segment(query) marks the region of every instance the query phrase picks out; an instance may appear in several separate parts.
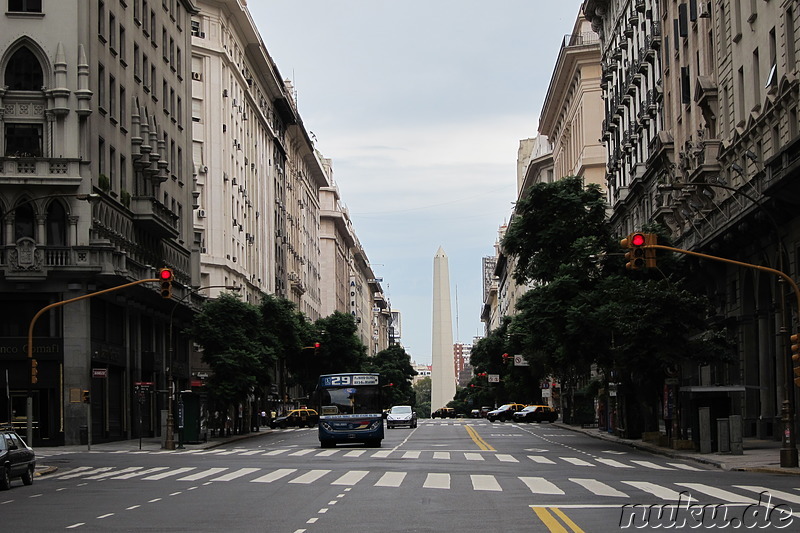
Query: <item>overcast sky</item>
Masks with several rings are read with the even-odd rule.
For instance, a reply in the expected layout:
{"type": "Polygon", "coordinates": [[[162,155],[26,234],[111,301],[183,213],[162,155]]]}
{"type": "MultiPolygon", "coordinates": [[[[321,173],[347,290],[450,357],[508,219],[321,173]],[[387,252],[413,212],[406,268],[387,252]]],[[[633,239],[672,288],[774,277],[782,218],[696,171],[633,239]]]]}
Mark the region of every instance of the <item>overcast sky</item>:
{"type": "Polygon", "coordinates": [[[516,196],[516,159],[520,140],[537,135],[538,119],[563,37],[571,32],[582,1],[578,0],[250,0],[247,5],[282,76],[294,82],[300,114],[307,130],[313,132],[322,155],[333,160],[334,179],[349,210],[358,236],[393,308],[402,312],[402,343],[417,363],[431,363],[433,258],[440,245],[449,257],[454,341],[468,343],[484,331],[480,318],[482,303],[481,257],[493,255],[499,227],[507,222],[516,196]]]}

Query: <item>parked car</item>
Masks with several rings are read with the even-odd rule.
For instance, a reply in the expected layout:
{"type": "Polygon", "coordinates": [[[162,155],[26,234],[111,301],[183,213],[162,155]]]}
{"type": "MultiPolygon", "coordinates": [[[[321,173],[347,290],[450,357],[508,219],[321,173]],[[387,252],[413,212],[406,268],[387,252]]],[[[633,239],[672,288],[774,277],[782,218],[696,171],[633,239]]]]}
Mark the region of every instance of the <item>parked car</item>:
{"type": "Polygon", "coordinates": [[[10,426],[0,427],[0,490],[7,490],[11,487],[11,479],[20,478],[24,485],[32,485],[35,469],[35,453],[10,426]]]}
{"type": "Polygon", "coordinates": [[[395,428],[399,426],[407,426],[411,428],[417,428],[417,416],[410,405],[397,405],[399,406],[394,406],[389,410],[386,418],[387,422],[387,429],[395,428]]]}
{"type": "Polygon", "coordinates": [[[519,422],[554,422],[558,417],[558,412],[554,410],[550,407],[545,405],[530,405],[513,414],[514,421],[519,422]]]}
{"type": "Polygon", "coordinates": [[[498,408],[487,413],[487,418],[490,422],[501,421],[511,421],[515,412],[522,410],[526,406],[518,403],[510,403],[502,405],[498,408]]]}
{"type": "Polygon", "coordinates": [[[494,409],[490,406],[482,406],[480,409],[480,417],[485,418],[486,418],[488,413],[494,409]]]}
{"type": "Polygon", "coordinates": [[[319,422],[319,417],[317,412],[313,409],[302,408],[292,410],[285,415],[274,418],[270,423],[270,427],[273,429],[277,428],[298,427],[306,426],[311,427],[315,425],[319,422]]]}
{"type": "Polygon", "coordinates": [[[455,409],[447,407],[443,407],[438,409],[431,414],[431,418],[455,418],[456,416],[455,409]]]}

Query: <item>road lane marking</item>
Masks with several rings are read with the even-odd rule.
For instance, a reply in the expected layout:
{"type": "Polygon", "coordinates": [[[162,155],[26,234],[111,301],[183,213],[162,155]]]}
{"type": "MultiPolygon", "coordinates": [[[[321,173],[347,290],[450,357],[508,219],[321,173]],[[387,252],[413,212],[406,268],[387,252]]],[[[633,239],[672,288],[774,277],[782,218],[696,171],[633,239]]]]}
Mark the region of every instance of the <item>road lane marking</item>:
{"type": "Polygon", "coordinates": [[[218,477],[211,480],[212,481],[230,481],[238,478],[252,473],[261,470],[258,468],[240,468],[240,469],[218,477]]]}
{"type": "Polygon", "coordinates": [[[442,451],[435,451],[433,455],[433,459],[439,459],[450,460],[450,452],[442,451]]]}
{"type": "Polygon", "coordinates": [[[623,497],[627,499],[628,495],[600,481],[593,479],[569,478],[569,481],[580,485],[594,494],[600,496],[623,497]]]}
{"type": "Polygon", "coordinates": [[[389,456],[392,452],[392,450],[379,450],[381,451],[377,451],[371,456],[374,458],[385,458],[389,456]]]}
{"type": "Polygon", "coordinates": [[[352,450],[344,454],[345,457],[359,457],[364,454],[367,450],[352,450]]]}
{"type": "Polygon", "coordinates": [[[493,475],[480,475],[474,474],[470,476],[474,490],[478,491],[492,491],[501,492],[502,489],[496,479],[493,475]]]}
{"type": "Polygon", "coordinates": [[[649,461],[631,460],[631,462],[647,468],[658,470],[674,470],[673,468],[667,467],[653,463],[649,461]]]}
{"type": "Polygon", "coordinates": [[[634,468],[633,466],[624,464],[617,461],[613,459],[601,458],[597,458],[596,460],[601,463],[617,468],[634,468]]]}
{"type": "Polygon", "coordinates": [[[577,466],[583,466],[594,467],[595,465],[584,460],[578,458],[570,457],[559,457],[559,459],[563,460],[577,466]]]}
{"type": "Polygon", "coordinates": [[[131,479],[135,477],[141,476],[165,470],[166,470],[170,467],[155,467],[144,470],[134,472],[110,478],[116,480],[124,480],[131,479]]]}
{"type": "Polygon", "coordinates": [[[328,450],[323,450],[316,454],[314,455],[317,457],[328,457],[337,453],[340,450],[330,449],[326,449],[328,450]]]}
{"type": "Polygon", "coordinates": [[[263,455],[266,456],[273,456],[281,454],[289,450],[285,449],[276,449],[278,450],[273,450],[269,452],[264,453],[263,455]]]}
{"type": "Polygon", "coordinates": [[[346,485],[351,486],[357,483],[366,476],[370,472],[362,470],[354,470],[346,473],[333,482],[332,481],[332,485],[346,485]]]}
{"type": "Polygon", "coordinates": [[[61,476],[61,480],[68,479],[72,479],[77,477],[86,476],[103,472],[106,472],[113,469],[113,467],[102,467],[98,468],[93,468],[88,470],[76,471],[72,471],[65,475],[61,476]]]}
{"type": "Polygon", "coordinates": [[[484,440],[471,425],[466,425],[465,428],[471,438],[480,449],[486,451],[495,451],[495,449],[484,440]]]}
{"type": "Polygon", "coordinates": [[[542,477],[519,477],[520,480],[529,488],[532,493],[539,494],[561,495],[565,494],[563,490],[559,489],[556,485],[542,477]]]}
{"type": "Polygon", "coordinates": [[[483,461],[485,460],[483,456],[481,454],[472,452],[465,452],[464,455],[466,460],[473,461],[483,461]]]}
{"type": "Polygon", "coordinates": [[[679,469],[690,471],[704,471],[703,469],[688,465],[679,463],[666,463],[669,465],[679,469]]]}
{"type": "Polygon", "coordinates": [[[289,481],[289,483],[298,484],[309,484],[319,479],[330,472],[332,470],[321,469],[317,470],[312,470],[300,476],[289,481]]]}
{"type": "Polygon", "coordinates": [[[264,450],[253,450],[245,452],[244,452],[239,455],[243,456],[248,456],[258,454],[262,452],[264,450]]]}
{"type": "Polygon", "coordinates": [[[398,487],[401,485],[407,474],[406,472],[386,472],[378,481],[374,486],[391,487],[398,487]]]}
{"type": "Polygon", "coordinates": [[[420,451],[406,451],[402,457],[402,459],[418,459],[420,456],[420,451]]]}
{"type": "Polygon", "coordinates": [[[537,456],[529,455],[528,458],[537,463],[544,464],[555,464],[555,462],[543,456],[537,456]]]}
{"type": "Polygon", "coordinates": [[[571,520],[557,507],[545,507],[531,506],[538,517],[551,533],[567,533],[567,529],[559,522],[555,515],[557,515],[570,529],[574,533],[583,533],[583,530],[580,528],[571,520]]]}
{"type": "Polygon", "coordinates": [[[101,479],[117,475],[118,474],[124,474],[140,470],[144,467],[130,467],[116,471],[101,473],[102,474],[93,475],[83,479],[87,479],[96,480],[101,479]]]}
{"type": "Polygon", "coordinates": [[[428,473],[428,474],[422,488],[446,489],[450,489],[450,475],[445,473],[428,473]]]}
{"type": "Polygon", "coordinates": [[[510,455],[506,454],[498,454],[494,456],[500,461],[503,462],[511,462],[516,463],[520,462],[517,459],[510,455]]]}
{"type": "Polygon", "coordinates": [[[178,475],[191,471],[196,469],[196,467],[183,467],[175,470],[171,470],[143,478],[145,480],[159,480],[178,475]]]}
{"type": "Polygon", "coordinates": [[[289,469],[279,469],[267,474],[257,478],[250,481],[252,482],[269,483],[280,479],[297,471],[296,469],[291,468],[289,469]]]}
{"type": "Polygon", "coordinates": [[[766,492],[770,497],[774,497],[796,504],[800,504],[800,496],[790,493],[758,486],[737,485],[736,488],[738,488],[754,492],[761,494],[766,492]]]}
{"type": "Polygon", "coordinates": [[[227,468],[210,468],[199,472],[183,477],[176,481],[196,481],[227,470],[227,468]]]}
{"type": "Polygon", "coordinates": [[[289,454],[289,456],[303,456],[308,454],[317,450],[313,449],[302,449],[297,451],[296,451],[289,454]]]}

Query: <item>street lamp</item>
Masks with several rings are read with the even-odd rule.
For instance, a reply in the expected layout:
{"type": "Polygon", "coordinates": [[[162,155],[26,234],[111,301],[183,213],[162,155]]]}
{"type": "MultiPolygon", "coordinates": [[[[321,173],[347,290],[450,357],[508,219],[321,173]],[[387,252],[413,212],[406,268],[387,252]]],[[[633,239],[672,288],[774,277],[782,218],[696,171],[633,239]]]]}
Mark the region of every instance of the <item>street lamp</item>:
{"type": "MultiPolygon", "coordinates": [[[[780,467],[798,467],[798,453],[794,428],[795,420],[795,413],[790,399],[793,383],[790,360],[791,356],[785,345],[788,332],[786,324],[785,295],[783,290],[779,290],[779,312],[781,317],[779,330],[780,338],[784,341],[782,361],[786,384],[785,382],[781,411],[781,419],[783,428],[782,445],[780,452],[780,467]]],[[[769,211],[759,201],[742,190],[717,182],[693,182],[680,186],[659,186],[663,189],[676,189],[681,190],[694,185],[717,187],[742,195],[756,206],[766,216],[773,228],[778,246],[777,261],[778,271],[784,274],[784,256],[786,249],[780,234],[778,223],[769,211]]],[[[733,163],[730,168],[744,178],[744,170],[740,165],[733,163]]],[[[752,152],[747,151],[745,155],[754,162],[756,157],[752,152]]],[[[779,284],[785,283],[783,279],[779,277],[779,284]]]]}
{"type": "Polygon", "coordinates": [[[202,290],[213,288],[224,288],[227,290],[237,291],[241,290],[241,286],[229,285],[212,285],[192,289],[175,301],[175,303],[170,313],[168,337],[168,366],[167,370],[168,374],[168,403],[167,424],[164,448],[170,450],[175,450],[174,433],[174,420],[173,407],[175,387],[173,381],[173,323],[174,313],[180,303],[190,296],[202,290]]]}

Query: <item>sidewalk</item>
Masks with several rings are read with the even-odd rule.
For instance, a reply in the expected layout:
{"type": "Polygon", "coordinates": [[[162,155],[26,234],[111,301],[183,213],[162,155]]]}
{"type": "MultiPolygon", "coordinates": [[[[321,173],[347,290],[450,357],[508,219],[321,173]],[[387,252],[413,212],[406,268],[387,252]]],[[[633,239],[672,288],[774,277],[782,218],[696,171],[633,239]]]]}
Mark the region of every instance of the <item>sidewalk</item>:
{"type": "Polygon", "coordinates": [[[629,446],[633,448],[677,459],[687,460],[714,466],[723,470],[740,471],[749,471],[800,475],[800,467],[780,467],[780,453],[781,445],[780,441],[754,439],[743,439],[743,455],[737,455],[718,453],[702,454],[692,450],[676,450],[640,440],[623,439],[605,431],[601,431],[596,428],[584,428],[557,422],[554,425],[593,437],[629,446]]]}

